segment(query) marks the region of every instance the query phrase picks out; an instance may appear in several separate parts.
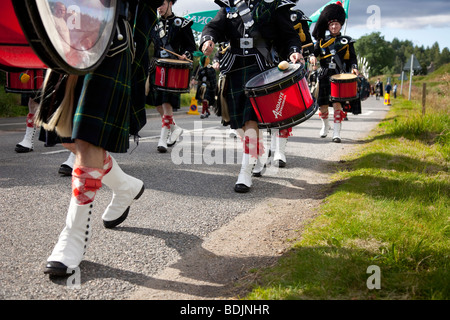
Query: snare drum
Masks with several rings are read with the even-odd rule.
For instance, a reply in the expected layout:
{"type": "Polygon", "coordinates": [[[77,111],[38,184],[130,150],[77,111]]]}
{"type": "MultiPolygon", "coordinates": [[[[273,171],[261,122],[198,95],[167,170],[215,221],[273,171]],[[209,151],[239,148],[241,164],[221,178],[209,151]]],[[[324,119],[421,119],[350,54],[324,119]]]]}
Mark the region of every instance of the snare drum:
{"type": "Polygon", "coordinates": [[[350,101],[358,99],[358,93],[357,86],[358,88],[357,80],[357,76],[353,74],[337,74],[330,77],[331,92],[330,97],[331,101],[336,102],[341,102],[350,101]]]}
{"type": "Polygon", "coordinates": [[[189,92],[189,88],[191,71],[193,67],[192,63],[187,61],[182,60],[168,59],[158,59],[156,62],[156,68],[154,82],[153,84],[158,90],[176,93],[184,93],[189,92]]]}
{"type": "Polygon", "coordinates": [[[45,70],[41,69],[32,69],[28,70],[24,70],[21,72],[6,72],[6,80],[5,91],[11,93],[34,93],[40,90],[42,86],[44,79],[44,74],[45,70]]]}
{"type": "Polygon", "coordinates": [[[250,100],[258,119],[258,124],[259,128],[268,128],[285,129],[294,126],[303,122],[310,118],[317,110],[317,105],[312,98],[305,75],[307,71],[299,64],[291,64],[288,69],[281,71],[276,67],[265,71],[257,75],[248,81],[245,86],[245,93],[250,100]]]}

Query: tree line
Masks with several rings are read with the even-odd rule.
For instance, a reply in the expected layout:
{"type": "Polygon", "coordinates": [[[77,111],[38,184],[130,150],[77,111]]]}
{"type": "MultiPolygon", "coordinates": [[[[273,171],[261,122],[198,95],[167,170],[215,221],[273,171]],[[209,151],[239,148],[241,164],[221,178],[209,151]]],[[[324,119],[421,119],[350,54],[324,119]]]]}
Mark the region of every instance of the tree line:
{"type": "Polygon", "coordinates": [[[413,53],[420,63],[421,67],[421,71],[415,71],[415,74],[426,74],[430,67],[436,69],[445,64],[450,62],[450,50],[446,47],[441,50],[437,41],[430,47],[424,48],[424,46],[415,46],[412,41],[406,40],[399,40],[395,37],[391,42],[384,39],[380,32],[374,32],[361,37],[356,41],[355,46],[356,53],[361,57],[365,57],[370,67],[370,76],[374,76],[383,74],[387,75],[400,74],[409,58],[413,53]]]}

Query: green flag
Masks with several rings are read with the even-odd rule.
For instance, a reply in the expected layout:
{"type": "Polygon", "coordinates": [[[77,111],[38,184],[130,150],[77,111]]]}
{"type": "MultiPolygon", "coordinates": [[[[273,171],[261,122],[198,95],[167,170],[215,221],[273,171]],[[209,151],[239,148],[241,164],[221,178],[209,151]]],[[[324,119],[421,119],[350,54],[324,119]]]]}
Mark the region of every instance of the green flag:
{"type": "MultiPolygon", "coordinates": [[[[331,0],[316,11],[310,16],[311,22],[309,22],[309,26],[310,25],[313,23],[317,22],[318,19],[320,15],[323,10],[327,5],[335,3],[339,1],[340,0],[331,0]]],[[[349,4],[350,0],[342,0],[341,3],[343,3],[343,7],[346,13],[346,17],[348,18],[348,14],[349,4]]]]}
{"type": "Polygon", "coordinates": [[[212,11],[208,11],[198,12],[186,15],[183,17],[189,20],[192,20],[194,23],[191,29],[198,32],[202,32],[203,29],[206,24],[214,18],[218,11],[219,10],[210,10],[212,11]]]}

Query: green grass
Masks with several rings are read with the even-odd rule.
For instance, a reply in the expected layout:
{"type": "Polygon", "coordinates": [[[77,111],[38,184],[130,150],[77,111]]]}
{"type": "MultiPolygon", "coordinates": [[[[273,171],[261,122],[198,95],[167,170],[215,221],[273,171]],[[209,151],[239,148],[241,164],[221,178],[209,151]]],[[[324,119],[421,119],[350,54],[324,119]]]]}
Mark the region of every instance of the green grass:
{"type": "Polygon", "coordinates": [[[307,225],[298,242],[280,260],[276,266],[258,271],[256,281],[250,285],[246,283],[238,283],[243,289],[250,289],[243,299],[279,299],[283,300],[300,299],[446,299],[450,299],[450,213],[449,136],[450,121],[448,111],[430,111],[422,116],[420,103],[401,99],[396,99],[387,117],[367,140],[365,145],[336,165],[330,196],[326,198],[320,208],[318,217],[307,225]],[[379,266],[381,273],[381,289],[369,289],[366,282],[371,274],[366,270],[371,265],[379,266]]]}
{"type": "Polygon", "coordinates": [[[28,113],[28,106],[21,106],[21,96],[18,94],[6,93],[4,89],[4,85],[0,85],[0,117],[9,117],[26,116],[28,113]]]}

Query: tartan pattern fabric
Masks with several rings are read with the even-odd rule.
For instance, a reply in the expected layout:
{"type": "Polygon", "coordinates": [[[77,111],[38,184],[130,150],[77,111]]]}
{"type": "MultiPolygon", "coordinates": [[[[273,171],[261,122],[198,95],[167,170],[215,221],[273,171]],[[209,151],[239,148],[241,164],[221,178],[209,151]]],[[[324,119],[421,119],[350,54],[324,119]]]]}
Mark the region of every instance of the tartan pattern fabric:
{"type": "Polygon", "coordinates": [[[101,181],[105,173],[105,170],[97,168],[90,168],[82,166],[75,164],[73,168],[72,177],[72,194],[75,200],[78,205],[84,205],[90,203],[94,200],[97,190],[102,186],[101,181]]]}
{"type": "Polygon", "coordinates": [[[319,111],[318,116],[319,114],[319,118],[324,119],[328,119],[329,113],[330,112],[323,112],[319,111]]]}
{"type": "Polygon", "coordinates": [[[346,115],[342,110],[335,110],[334,115],[334,123],[341,123],[343,119],[346,115]]]}
{"type": "Polygon", "coordinates": [[[262,138],[260,138],[253,136],[246,136],[242,139],[243,143],[243,151],[245,154],[249,154],[251,157],[256,158],[259,156],[263,155],[265,151],[263,142],[262,138]]]}
{"type": "Polygon", "coordinates": [[[173,117],[174,116],[167,115],[163,115],[162,120],[162,127],[166,127],[170,129],[172,124],[174,124],[173,117]]]}
{"type": "Polygon", "coordinates": [[[34,123],[34,114],[30,113],[28,113],[26,120],[26,127],[31,128],[33,128],[35,124],[34,123]]]}
{"type": "Polygon", "coordinates": [[[111,152],[124,153],[128,151],[130,134],[137,135],[139,131],[146,123],[145,98],[145,84],[149,61],[147,49],[148,49],[151,30],[156,20],[156,8],[146,1],[140,3],[138,12],[134,39],[132,39],[136,44],[135,58],[132,65],[132,56],[129,48],[114,56],[105,58],[101,65],[93,72],[85,76],[82,92],[75,111],[72,138],[83,140],[111,152]]]}
{"type": "Polygon", "coordinates": [[[245,85],[254,76],[261,72],[259,68],[256,64],[252,64],[247,67],[245,67],[239,72],[233,72],[227,73],[228,91],[226,96],[230,118],[230,125],[232,129],[237,129],[242,128],[247,121],[251,120],[258,121],[256,114],[250,101],[245,94],[245,85]]]}
{"type": "Polygon", "coordinates": [[[105,176],[112,168],[113,164],[112,159],[109,153],[105,151],[104,160],[103,168],[105,176]]]}

